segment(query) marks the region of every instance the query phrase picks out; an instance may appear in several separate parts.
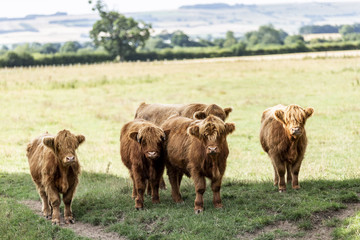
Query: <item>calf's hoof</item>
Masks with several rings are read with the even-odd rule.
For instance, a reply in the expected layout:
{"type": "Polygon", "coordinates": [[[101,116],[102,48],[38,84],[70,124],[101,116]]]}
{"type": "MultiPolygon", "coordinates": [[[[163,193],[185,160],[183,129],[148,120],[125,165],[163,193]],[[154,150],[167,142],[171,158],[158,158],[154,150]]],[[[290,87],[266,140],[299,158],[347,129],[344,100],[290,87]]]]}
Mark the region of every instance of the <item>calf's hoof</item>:
{"type": "Polygon", "coordinates": [[[286,189],[279,189],[279,193],[285,193],[286,191],[286,189]]]}
{"type": "Polygon", "coordinates": [[[156,200],[152,200],[152,203],[155,204],[159,204],[160,202],[160,200],[158,199],[156,200]]]}
{"type": "Polygon", "coordinates": [[[53,219],[52,221],[52,225],[60,225],[60,220],[58,219],[53,219]]]}
{"type": "Polygon", "coordinates": [[[75,223],[75,219],[72,217],[65,217],[65,224],[71,224],[69,223],[74,224],[75,223]]]}
{"type": "Polygon", "coordinates": [[[291,187],[295,190],[299,190],[300,188],[300,186],[298,185],[291,187]]]}
{"type": "Polygon", "coordinates": [[[217,209],[222,209],[223,208],[223,204],[219,203],[218,204],[214,204],[214,207],[217,209]]]}
{"type": "Polygon", "coordinates": [[[195,214],[199,214],[203,212],[203,209],[195,209],[195,214]]]}

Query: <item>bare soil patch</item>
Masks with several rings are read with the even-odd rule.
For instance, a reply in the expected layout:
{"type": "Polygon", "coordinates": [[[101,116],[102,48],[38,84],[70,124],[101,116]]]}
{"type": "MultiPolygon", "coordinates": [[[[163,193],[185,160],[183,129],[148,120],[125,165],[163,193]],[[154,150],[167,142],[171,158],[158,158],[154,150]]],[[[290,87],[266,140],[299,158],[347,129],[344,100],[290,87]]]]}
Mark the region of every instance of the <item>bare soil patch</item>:
{"type": "Polygon", "coordinates": [[[347,218],[354,216],[360,209],[360,203],[348,203],[346,209],[341,209],[337,211],[333,211],[321,212],[316,214],[311,217],[312,229],[307,231],[299,229],[296,223],[285,221],[281,221],[277,222],[273,225],[266,226],[262,229],[260,229],[253,233],[247,233],[243,235],[238,235],[238,239],[254,239],[259,237],[264,234],[272,233],[277,230],[288,233],[291,237],[288,236],[284,237],[278,237],[275,239],[292,240],[327,240],[332,239],[331,234],[335,227],[331,227],[326,225],[326,221],[333,219],[337,219],[341,221],[347,218]],[[300,237],[293,237],[291,236],[303,232],[304,232],[304,236],[300,237]]]}
{"type": "MultiPolygon", "coordinates": [[[[63,215],[61,215],[60,223],[60,227],[67,228],[73,230],[77,235],[90,238],[92,239],[111,240],[126,240],[126,238],[122,237],[117,234],[113,232],[106,232],[104,227],[100,226],[94,226],[90,224],[86,223],[83,223],[75,219],[75,224],[64,224],[64,222],[63,215]]],[[[39,201],[29,200],[27,200],[19,202],[27,206],[34,211],[37,215],[42,216],[41,207],[41,202],[39,201]]]]}

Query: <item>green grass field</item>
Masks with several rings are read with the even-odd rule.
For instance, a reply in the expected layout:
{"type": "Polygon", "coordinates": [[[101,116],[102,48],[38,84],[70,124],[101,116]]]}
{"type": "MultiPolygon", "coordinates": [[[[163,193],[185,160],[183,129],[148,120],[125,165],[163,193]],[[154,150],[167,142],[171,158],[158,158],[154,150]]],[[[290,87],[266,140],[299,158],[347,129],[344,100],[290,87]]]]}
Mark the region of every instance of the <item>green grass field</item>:
{"type": "MultiPolygon", "coordinates": [[[[8,239],[17,238],[19,225],[29,221],[39,229],[46,228],[50,235],[40,235],[35,232],[26,231],[21,235],[26,239],[66,238],[70,232],[51,226],[15,201],[25,199],[39,200],[29,173],[25,149],[28,141],[46,131],[54,134],[65,128],[86,135],[86,142],[77,150],[83,172],[73,206],[74,215],[78,220],[104,226],[130,239],[225,239],[242,238],[249,235],[259,239],[275,239],[283,237],[302,238],[313,228],[315,214],[333,212],[346,208],[347,203],[359,202],[360,184],[360,58],[344,58],[340,59],[321,59],[219,62],[210,63],[170,62],[103,64],[98,65],[20,69],[0,69],[0,190],[0,223],[6,221],[8,228],[0,227],[0,235],[8,239]],[[138,105],[144,101],[148,103],[188,103],[192,102],[215,103],[224,107],[234,107],[228,121],[236,123],[236,131],[228,137],[230,152],[222,190],[224,210],[213,209],[211,191],[208,186],[205,195],[205,212],[199,216],[193,214],[194,188],[191,180],[185,180],[181,189],[185,203],[179,206],[172,202],[169,188],[160,193],[161,204],[153,205],[147,197],[144,211],[136,211],[130,195],[132,186],[127,170],[122,164],[119,153],[119,136],[122,125],[132,119],[138,105]],[[299,176],[302,189],[281,194],[272,186],[273,170],[269,159],[260,146],[259,137],[260,118],[263,110],[278,103],[287,104],[295,103],[304,107],[311,106],[316,112],[307,122],[308,147],[299,176]],[[289,221],[297,227],[297,233],[283,231],[256,235],[258,230],[281,221],[289,221]]],[[[338,224],[332,236],[337,239],[360,239],[358,215],[338,224]]]]}

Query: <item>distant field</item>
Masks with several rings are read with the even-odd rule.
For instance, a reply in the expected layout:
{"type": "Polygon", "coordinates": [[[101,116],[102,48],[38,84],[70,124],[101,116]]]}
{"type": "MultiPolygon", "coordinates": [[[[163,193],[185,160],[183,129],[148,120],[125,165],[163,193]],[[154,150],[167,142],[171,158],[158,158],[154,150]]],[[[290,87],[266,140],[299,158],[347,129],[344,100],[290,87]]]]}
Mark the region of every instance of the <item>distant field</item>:
{"type": "Polygon", "coordinates": [[[233,106],[233,111],[227,121],[236,123],[236,131],[228,137],[230,152],[224,188],[225,212],[216,212],[210,204],[210,188],[205,196],[208,205],[200,224],[216,224],[216,218],[224,219],[219,227],[225,230],[216,237],[232,238],[247,232],[251,232],[280,220],[298,221],[300,230],[308,230],[306,219],[315,212],[345,208],[344,202],[359,202],[355,194],[360,193],[360,174],[360,57],[349,58],[323,59],[215,62],[200,62],[196,61],[104,64],[81,66],[7,69],[0,69],[0,182],[0,196],[9,196],[16,199],[38,199],[28,174],[28,166],[25,154],[26,144],[33,138],[46,131],[54,134],[65,128],[86,135],[86,141],[79,149],[78,154],[84,173],[74,205],[82,210],[73,210],[82,221],[108,226],[111,230],[134,239],[152,236],[189,239],[193,236],[207,238],[200,225],[193,231],[188,230],[197,222],[192,212],[194,192],[191,181],[186,181],[183,187],[186,197],[184,206],[172,205],[169,189],[161,193],[164,203],[156,207],[146,201],[147,210],[138,214],[133,209],[133,202],[130,197],[131,186],[126,168],[122,165],[119,154],[119,133],[123,124],[133,119],[136,108],[141,102],[154,103],[188,103],[193,102],[216,103],[224,107],[233,106]],[[316,112],[307,122],[308,148],[300,173],[300,184],[305,181],[305,186],[298,192],[291,191],[284,197],[280,196],[272,186],[273,170],[269,159],[259,144],[260,119],[263,109],[280,103],[286,104],[296,103],[304,107],[311,106],[316,112]],[[258,208],[253,215],[235,215],[251,210],[253,206],[240,209],[251,197],[258,208]],[[268,203],[258,201],[272,195],[271,206],[276,209],[265,211],[268,203]],[[292,202],[293,210],[282,208],[282,201],[292,202]],[[295,218],[289,215],[298,205],[301,210],[295,218]],[[183,222],[172,222],[171,215],[183,218],[183,222]],[[328,188],[335,195],[325,195],[328,188]],[[138,228],[133,225],[140,220],[138,228]],[[110,218],[115,213],[120,215],[110,218]],[[117,208],[108,212],[113,206],[117,208]]]}

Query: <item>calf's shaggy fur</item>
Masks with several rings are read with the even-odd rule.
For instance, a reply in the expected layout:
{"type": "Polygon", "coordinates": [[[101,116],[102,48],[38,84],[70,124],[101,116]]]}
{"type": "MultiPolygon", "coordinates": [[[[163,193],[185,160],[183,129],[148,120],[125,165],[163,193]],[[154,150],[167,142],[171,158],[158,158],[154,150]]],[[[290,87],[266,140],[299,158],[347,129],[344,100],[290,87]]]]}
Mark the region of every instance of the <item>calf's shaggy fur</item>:
{"type": "Polygon", "coordinates": [[[81,135],[74,136],[69,130],[62,130],[55,136],[46,133],[35,139],[27,145],[27,155],[30,168],[30,172],[33,180],[36,185],[37,189],[42,200],[42,209],[43,215],[47,218],[51,218],[53,224],[60,224],[60,194],[63,194],[63,201],[65,205],[64,213],[65,223],[67,224],[75,222],[72,214],[71,205],[72,201],[78,182],[78,176],[80,172],[80,166],[78,158],[75,152],[79,145],[85,141],[85,137],[81,135]]]}
{"type": "Polygon", "coordinates": [[[135,119],[144,119],[154,123],[159,126],[167,119],[171,116],[175,114],[179,115],[184,117],[193,118],[195,113],[196,113],[198,119],[200,115],[201,116],[207,116],[211,114],[216,116],[220,118],[224,121],[229,115],[233,108],[222,108],[215,104],[209,104],[211,105],[197,103],[189,104],[151,104],[141,103],[137,110],[136,109],[135,119]]]}
{"type": "Polygon", "coordinates": [[[270,157],[274,170],[274,185],[279,187],[279,192],[283,192],[286,191],[285,172],[287,172],[287,181],[292,183],[293,189],[299,189],[298,176],[307,145],[307,140],[305,126],[306,121],[314,112],[313,108],[307,108],[305,109],[297,105],[293,104],[288,106],[278,105],[267,109],[263,112],[261,122],[260,141],[263,149],[270,157]]]}
{"type": "Polygon", "coordinates": [[[121,131],[120,142],[120,152],[122,161],[129,170],[131,178],[133,182],[133,191],[132,196],[135,200],[135,209],[143,209],[144,195],[147,180],[151,187],[152,203],[159,203],[159,184],[165,167],[163,155],[163,144],[166,137],[166,133],[162,129],[150,122],[143,120],[134,120],[124,125],[121,131]]]}
{"type": "Polygon", "coordinates": [[[203,196],[206,187],[205,176],[211,180],[211,188],[213,192],[213,203],[215,208],[220,208],[223,206],[220,196],[220,191],[222,179],[226,168],[226,162],[229,152],[226,137],[235,130],[235,124],[231,123],[225,123],[219,118],[213,115],[209,115],[204,120],[195,120],[179,116],[174,116],[165,121],[161,127],[166,131],[170,131],[166,143],[166,158],[165,162],[172,190],[172,197],[175,202],[182,202],[181,194],[179,190],[182,178],[184,174],[193,179],[196,193],[195,205],[194,209],[196,214],[203,211],[203,196]]]}

